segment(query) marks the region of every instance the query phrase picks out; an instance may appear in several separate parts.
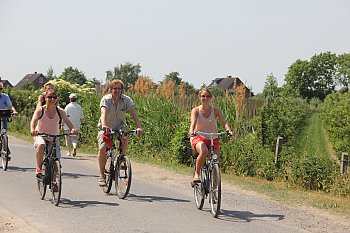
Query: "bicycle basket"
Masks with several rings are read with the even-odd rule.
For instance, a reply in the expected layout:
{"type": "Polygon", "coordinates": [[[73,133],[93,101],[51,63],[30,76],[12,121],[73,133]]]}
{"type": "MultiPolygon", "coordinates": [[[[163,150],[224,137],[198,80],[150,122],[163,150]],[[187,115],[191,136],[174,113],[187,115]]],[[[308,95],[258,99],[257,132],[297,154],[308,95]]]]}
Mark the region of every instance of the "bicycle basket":
{"type": "Polygon", "coordinates": [[[0,109],[0,118],[7,118],[11,117],[11,115],[12,111],[8,109],[0,109]]]}

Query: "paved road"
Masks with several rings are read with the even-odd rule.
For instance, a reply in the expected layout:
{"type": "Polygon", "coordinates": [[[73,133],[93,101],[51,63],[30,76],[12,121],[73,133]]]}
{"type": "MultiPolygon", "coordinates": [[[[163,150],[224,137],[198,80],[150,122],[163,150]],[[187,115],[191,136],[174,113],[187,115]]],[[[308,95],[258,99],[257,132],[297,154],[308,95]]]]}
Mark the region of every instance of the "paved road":
{"type": "Polygon", "coordinates": [[[341,226],[331,218],[320,216],[309,210],[300,210],[280,205],[258,195],[233,188],[228,186],[224,186],[222,213],[218,219],[214,219],[209,212],[209,206],[207,202],[203,211],[196,210],[193,200],[193,195],[189,183],[191,177],[182,176],[146,165],[133,163],[134,175],[130,195],[124,200],[118,199],[114,190],[108,195],[103,193],[97,184],[97,161],[95,157],[62,157],[63,182],[62,201],[58,207],[51,204],[47,195],[46,200],[40,200],[37,194],[34,164],[34,150],[31,144],[10,137],[10,147],[13,155],[7,172],[0,170],[0,208],[7,210],[41,232],[163,232],[270,232],[284,232],[288,233],[301,232],[350,232],[345,226],[341,226]]]}

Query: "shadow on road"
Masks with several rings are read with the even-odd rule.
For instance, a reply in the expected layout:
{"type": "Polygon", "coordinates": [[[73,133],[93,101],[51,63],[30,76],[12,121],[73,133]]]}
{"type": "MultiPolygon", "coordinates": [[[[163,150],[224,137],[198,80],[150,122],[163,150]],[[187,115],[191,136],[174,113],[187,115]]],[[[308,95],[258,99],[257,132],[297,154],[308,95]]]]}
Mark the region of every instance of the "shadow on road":
{"type": "Polygon", "coordinates": [[[75,200],[71,200],[66,198],[62,198],[60,203],[59,207],[64,208],[82,208],[94,206],[99,206],[103,205],[110,206],[117,206],[120,205],[114,202],[108,202],[92,201],[88,201],[84,200],[84,201],[75,200]]]}
{"type": "Polygon", "coordinates": [[[235,211],[225,210],[221,210],[221,214],[219,215],[219,219],[226,221],[230,221],[234,222],[241,221],[247,222],[256,221],[277,221],[285,219],[285,215],[265,214],[255,214],[251,212],[247,211],[235,211]]]}
{"type": "Polygon", "coordinates": [[[77,156],[79,157],[61,157],[61,160],[79,160],[77,161],[90,160],[87,158],[81,157],[77,156]]]}
{"type": "Polygon", "coordinates": [[[96,175],[83,174],[75,173],[71,173],[63,172],[62,175],[62,177],[66,178],[77,179],[83,177],[92,177],[97,178],[100,176],[96,175]]]}
{"type": "Polygon", "coordinates": [[[26,172],[33,172],[33,176],[35,175],[34,172],[35,172],[35,168],[34,167],[28,168],[19,167],[15,166],[10,166],[9,164],[8,169],[9,173],[11,171],[26,172]]]}
{"type": "Polygon", "coordinates": [[[145,196],[141,195],[129,194],[127,198],[127,200],[131,201],[144,202],[191,202],[188,200],[179,199],[175,198],[167,197],[157,196],[147,195],[145,196]]]}

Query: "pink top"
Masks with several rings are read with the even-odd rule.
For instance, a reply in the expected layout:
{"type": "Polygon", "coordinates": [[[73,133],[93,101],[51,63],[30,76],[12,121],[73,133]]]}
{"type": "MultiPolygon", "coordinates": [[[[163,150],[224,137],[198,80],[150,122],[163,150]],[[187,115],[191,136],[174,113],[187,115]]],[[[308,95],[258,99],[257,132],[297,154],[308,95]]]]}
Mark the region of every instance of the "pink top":
{"type": "MultiPolygon", "coordinates": [[[[208,133],[217,133],[217,124],[214,111],[214,107],[212,105],[211,112],[208,118],[206,118],[202,115],[200,107],[198,107],[198,115],[195,128],[195,131],[200,131],[208,133]]],[[[209,137],[208,138],[209,140],[209,137]]]]}
{"type": "Polygon", "coordinates": [[[46,109],[44,107],[44,113],[42,117],[38,121],[38,123],[36,127],[36,130],[41,133],[45,133],[54,135],[59,134],[59,120],[60,122],[59,116],[56,110],[55,111],[54,119],[53,117],[52,119],[48,117],[46,109]]]}

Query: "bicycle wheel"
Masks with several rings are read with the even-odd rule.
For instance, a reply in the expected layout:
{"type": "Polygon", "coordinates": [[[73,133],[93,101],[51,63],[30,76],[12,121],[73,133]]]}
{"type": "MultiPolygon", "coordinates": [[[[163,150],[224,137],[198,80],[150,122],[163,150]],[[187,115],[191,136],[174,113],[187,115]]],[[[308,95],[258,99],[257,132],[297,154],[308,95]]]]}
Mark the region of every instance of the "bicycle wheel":
{"type": "Polygon", "coordinates": [[[112,182],[114,178],[114,166],[112,162],[111,161],[111,156],[109,156],[108,155],[107,160],[105,167],[105,168],[106,186],[103,186],[103,189],[104,193],[109,193],[111,189],[112,186],[112,182]]]}
{"type": "Polygon", "coordinates": [[[42,173],[41,177],[37,177],[37,183],[38,187],[39,195],[42,201],[45,197],[47,185],[46,181],[48,173],[47,175],[46,171],[47,169],[46,164],[47,163],[43,162],[42,167],[42,173]]]}
{"type": "Polygon", "coordinates": [[[210,174],[210,186],[209,195],[210,199],[209,200],[211,207],[211,212],[213,216],[213,217],[217,218],[220,211],[221,199],[221,178],[220,174],[219,165],[214,163],[211,171],[210,174]]]}
{"type": "Polygon", "coordinates": [[[4,171],[6,171],[8,166],[8,140],[7,135],[1,135],[2,146],[1,147],[1,157],[2,167],[4,171]]]}
{"type": "Polygon", "coordinates": [[[122,156],[122,157],[118,159],[117,167],[116,168],[115,185],[117,196],[122,199],[124,199],[128,194],[130,190],[132,178],[131,162],[127,156],[122,156]]]}
{"type": "Polygon", "coordinates": [[[61,165],[59,160],[55,160],[52,165],[51,170],[51,186],[52,197],[52,201],[55,206],[58,206],[60,200],[61,194],[62,185],[61,172],[61,165]]]}
{"type": "Polygon", "coordinates": [[[203,183],[204,179],[203,180],[202,168],[200,172],[201,183],[193,183],[194,192],[194,196],[195,202],[197,209],[201,210],[202,209],[204,204],[205,194],[203,183]]]}

